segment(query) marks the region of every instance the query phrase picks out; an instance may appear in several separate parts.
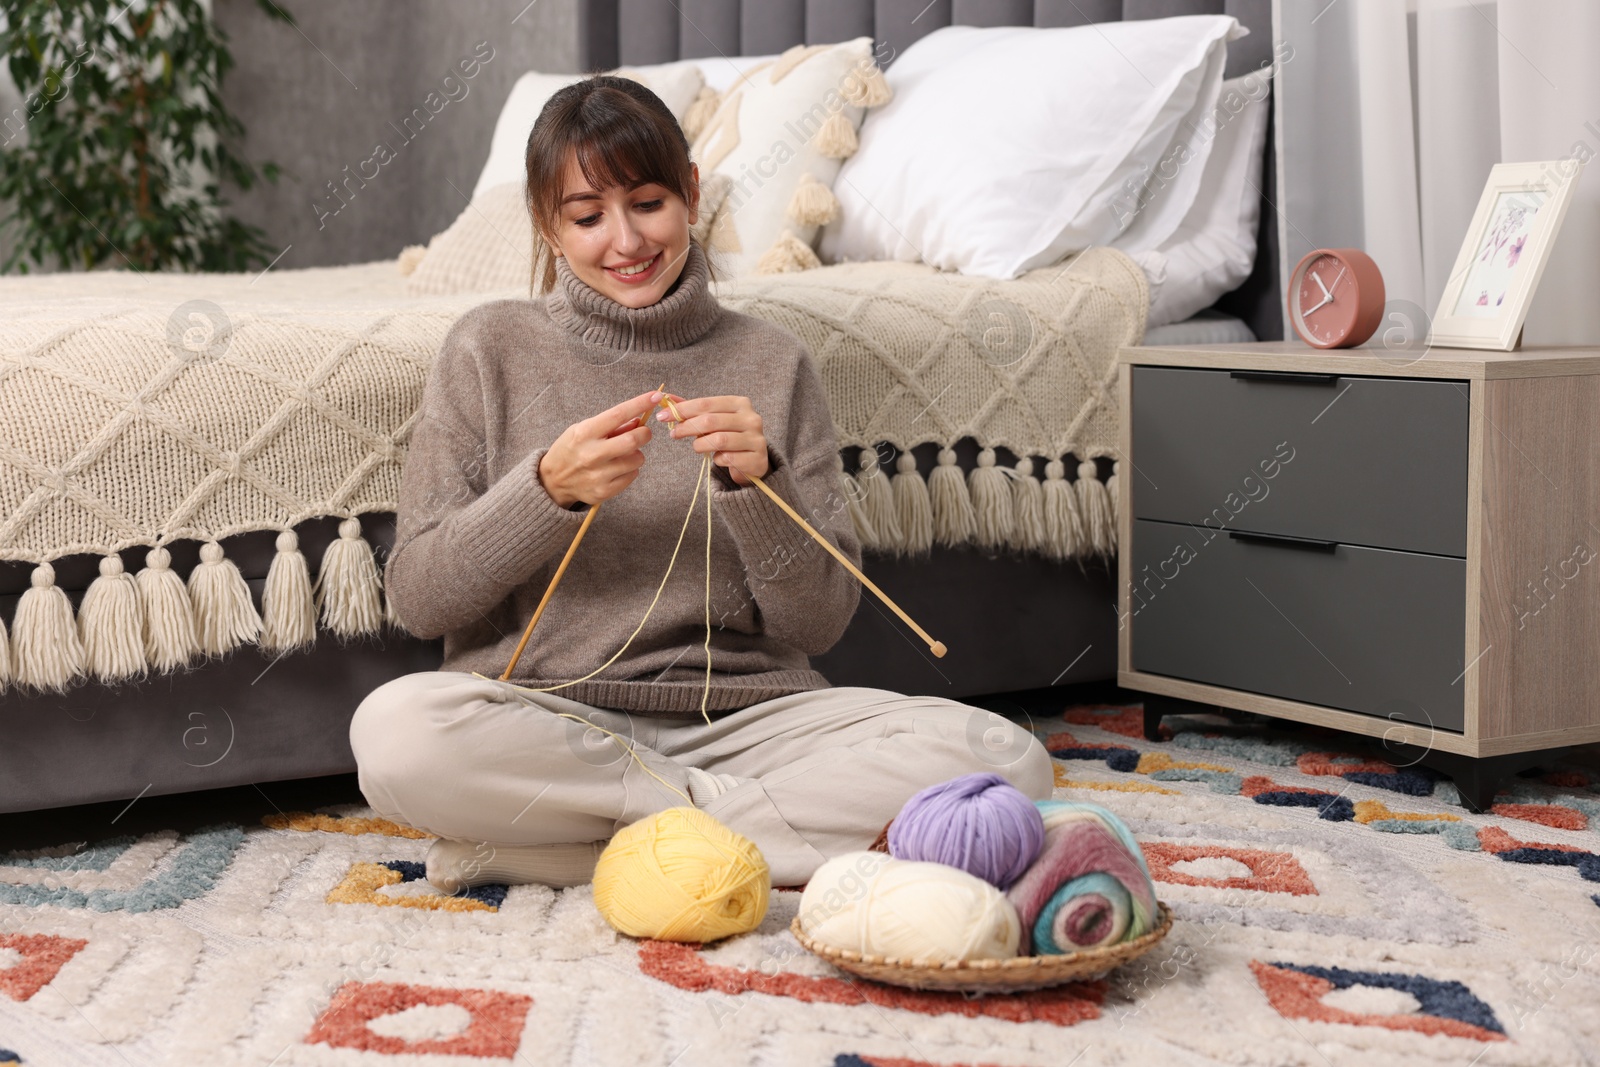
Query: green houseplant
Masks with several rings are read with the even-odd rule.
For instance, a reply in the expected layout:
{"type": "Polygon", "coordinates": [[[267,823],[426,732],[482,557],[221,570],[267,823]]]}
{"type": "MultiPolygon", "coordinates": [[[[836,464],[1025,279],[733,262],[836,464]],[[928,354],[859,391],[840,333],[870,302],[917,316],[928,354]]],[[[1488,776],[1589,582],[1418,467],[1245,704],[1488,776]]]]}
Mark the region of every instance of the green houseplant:
{"type": "MultiPolygon", "coordinates": [[[[257,169],[228,146],[244,129],[220,100],[221,81],[233,64],[225,35],[198,0],[7,0],[0,29],[11,75],[23,97],[22,105],[0,119],[0,199],[12,209],[0,223],[13,225],[14,250],[0,266],[0,274],[54,261],[63,268],[130,267],[140,270],[242,271],[267,263],[276,252],[261,229],[224,216],[221,181],[248,191],[258,179],[257,169]]],[[[268,17],[293,24],[291,16],[269,0],[256,0],[268,17]]],[[[280,168],[264,162],[258,176],[275,183],[280,168]]]]}

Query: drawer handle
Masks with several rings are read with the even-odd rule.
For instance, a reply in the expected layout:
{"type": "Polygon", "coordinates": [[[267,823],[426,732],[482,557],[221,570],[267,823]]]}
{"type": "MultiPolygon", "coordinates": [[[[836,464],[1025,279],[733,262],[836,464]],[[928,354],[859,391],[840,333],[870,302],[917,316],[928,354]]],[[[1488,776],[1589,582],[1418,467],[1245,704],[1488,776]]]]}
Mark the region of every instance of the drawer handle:
{"type": "Polygon", "coordinates": [[[1329,385],[1338,383],[1340,375],[1333,374],[1277,371],[1263,371],[1235,370],[1230,372],[1231,378],[1244,380],[1292,384],[1329,385]]]}
{"type": "Polygon", "coordinates": [[[1339,546],[1339,542],[1282,535],[1237,531],[1229,531],[1230,539],[1241,541],[1323,552],[1334,552],[1339,546]]]}

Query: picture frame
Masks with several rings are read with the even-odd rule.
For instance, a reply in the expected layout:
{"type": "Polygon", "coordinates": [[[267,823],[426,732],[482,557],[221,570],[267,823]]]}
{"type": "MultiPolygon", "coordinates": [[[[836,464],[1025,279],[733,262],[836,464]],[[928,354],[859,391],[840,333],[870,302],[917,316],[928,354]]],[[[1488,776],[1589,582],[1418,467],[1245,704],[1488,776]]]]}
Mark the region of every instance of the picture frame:
{"type": "Polygon", "coordinates": [[[1539,162],[1499,164],[1492,167],[1431,324],[1428,343],[1433,346],[1509,351],[1518,347],[1527,312],[1570,203],[1582,164],[1574,158],[1539,162]]]}

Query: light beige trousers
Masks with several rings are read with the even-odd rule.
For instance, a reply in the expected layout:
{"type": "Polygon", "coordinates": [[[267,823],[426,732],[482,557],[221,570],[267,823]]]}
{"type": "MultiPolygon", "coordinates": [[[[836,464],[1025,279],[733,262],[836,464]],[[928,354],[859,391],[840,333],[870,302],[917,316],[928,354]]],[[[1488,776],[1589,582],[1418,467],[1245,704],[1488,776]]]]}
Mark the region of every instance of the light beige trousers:
{"type": "Polygon", "coordinates": [[[997,772],[1034,800],[1052,796],[1053,770],[1049,754],[1026,727],[987,710],[945,699],[854,686],[789,694],[712,719],[664,719],[592,707],[552,693],[533,694],[464,672],[420,672],[394,679],[372,692],[357,709],[349,730],[361,791],[379,815],[439,836],[500,846],[602,840],[643,817],[687,802],[689,766],[746,780],[705,803],[702,809],[761,848],[776,885],[802,885],[824,861],[842,853],[866,848],[913,794],[926,787],[971,772],[997,772]]]}

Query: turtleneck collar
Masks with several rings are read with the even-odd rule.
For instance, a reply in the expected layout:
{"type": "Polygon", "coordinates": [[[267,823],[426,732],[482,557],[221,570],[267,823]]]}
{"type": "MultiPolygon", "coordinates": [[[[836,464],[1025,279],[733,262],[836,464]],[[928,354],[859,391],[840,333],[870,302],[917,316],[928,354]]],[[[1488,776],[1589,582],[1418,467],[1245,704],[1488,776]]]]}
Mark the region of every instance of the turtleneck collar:
{"type": "Polygon", "coordinates": [[[555,257],[557,283],[545,299],[551,319],[589,344],[611,349],[654,352],[668,351],[690,345],[705,335],[723,311],[709,287],[709,273],[704,253],[697,244],[691,242],[677,286],[657,303],[636,309],[621,304],[584,283],[572,272],[565,256],[555,257]]]}

